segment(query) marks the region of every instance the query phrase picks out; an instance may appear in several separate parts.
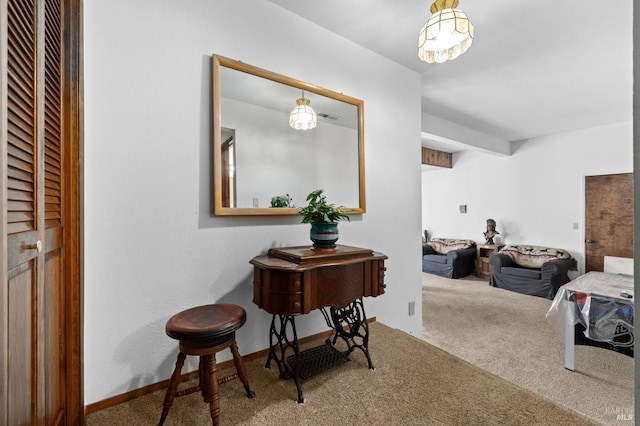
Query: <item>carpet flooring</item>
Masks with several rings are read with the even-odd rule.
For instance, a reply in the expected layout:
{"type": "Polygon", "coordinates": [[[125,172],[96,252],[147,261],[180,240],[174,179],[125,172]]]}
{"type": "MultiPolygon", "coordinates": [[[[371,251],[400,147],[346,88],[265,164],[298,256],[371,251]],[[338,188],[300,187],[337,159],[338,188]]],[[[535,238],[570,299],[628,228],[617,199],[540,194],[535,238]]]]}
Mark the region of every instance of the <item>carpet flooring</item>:
{"type": "Polygon", "coordinates": [[[589,346],[575,346],[575,372],[564,369],[564,345],[544,317],[551,304],[550,300],[520,294],[489,286],[487,281],[473,276],[454,280],[423,273],[423,334],[426,341],[470,363],[520,386],[562,407],[580,414],[596,424],[615,425],[633,425],[634,359],[618,353],[589,346]]]}
{"type": "MultiPolygon", "coordinates": [[[[458,358],[419,339],[374,321],[370,326],[369,348],[376,368],[372,371],[368,369],[365,356],[357,351],[350,356],[352,360],[302,382],[306,403],[297,405],[295,387],[293,381],[280,379],[275,363],[270,370],[263,369],[264,359],[256,359],[246,363],[252,389],[256,392],[256,398],[248,399],[240,382],[236,380],[220,385],[221,425],[402,425],[588,425],[586,420],[553,404],[547,400],[458,358]]],[[[117,425],[152,425],[157,423],[162,408],[163,390],[87,415],[86,426],[117,425]]],[[[198,394],[176,398],[165,425],[211,425],[207,403],[203,403],[198,394]]]]}

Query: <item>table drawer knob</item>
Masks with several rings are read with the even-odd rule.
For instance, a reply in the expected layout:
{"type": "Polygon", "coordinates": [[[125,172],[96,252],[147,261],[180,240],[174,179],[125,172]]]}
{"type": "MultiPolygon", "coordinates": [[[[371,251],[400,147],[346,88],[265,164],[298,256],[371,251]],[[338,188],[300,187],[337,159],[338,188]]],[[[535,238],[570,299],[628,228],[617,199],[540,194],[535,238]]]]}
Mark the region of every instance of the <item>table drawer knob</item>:
{"type": "Polygon", "coordinates": [[[300,287],[300,282],[301,281],[297,280],[294,282],[294,286],[296,289],[300,287]]]}
{"type": "Polygon", "coordinates": [[[300,304],[299,302],[295,302],[294,304],[294,308],[295,310],[299,310],[300,308],[300,304]]]}

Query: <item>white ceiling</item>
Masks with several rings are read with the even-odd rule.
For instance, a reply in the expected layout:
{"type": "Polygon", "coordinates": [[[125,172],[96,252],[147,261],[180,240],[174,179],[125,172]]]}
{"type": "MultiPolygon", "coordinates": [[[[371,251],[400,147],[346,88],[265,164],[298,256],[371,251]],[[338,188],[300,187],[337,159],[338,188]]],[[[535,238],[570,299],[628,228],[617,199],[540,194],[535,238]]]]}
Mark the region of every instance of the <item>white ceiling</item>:
{"type": "Polygon", "coordinates": [[[426,64],[417,58],[417,34],[430,15],[431,0],[325,0],[319,1],[269,0],[274,3],[308,20],[420,73],[422,77],[422,112],[455,122],[506,141],[513,141],[632,120],[632,46],[632,0],[605,2],[598,0],[565,0],[552,2],[501,0],[460,0],[459,8],[465,11],[475,27],[474,43],[467,52],[455,60],[439,64],[426,64]]]}

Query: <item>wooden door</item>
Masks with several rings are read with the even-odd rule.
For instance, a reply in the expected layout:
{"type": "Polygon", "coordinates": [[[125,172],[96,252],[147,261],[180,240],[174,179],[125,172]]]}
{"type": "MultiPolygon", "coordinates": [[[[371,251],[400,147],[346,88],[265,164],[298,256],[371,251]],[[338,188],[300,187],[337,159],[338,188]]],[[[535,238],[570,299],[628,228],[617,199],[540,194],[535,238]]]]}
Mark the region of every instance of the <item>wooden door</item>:
{"type": "Polygon", "coordinates": [[[633,173],[595,176],[589,176],[585,178],[585,264],[585,272],[594,271],[603,271],[604,265],[604,256],[633,257],[633,173]]]}
{"type": "Polygon", "coordinates": [[[72,20],[63,13],[65,6],[79,18],[79,4],[63,0],[2,0],[0,12],[2,19],[2,149],[6,154],[2,159],[3,230],[2,301],[0,311],[3,327],[1,361],[2,383],[0,390],[0,424],[17,425],[55,425],[81,423],[81,293],[79,245],[80,238],[79,191],[79,171],[72,168],[78,165],[80,149],[79,120],[79,73],[71,71],[70,63],[74,61],[78,70],[79,25],[73,38],[66,29],[72,20]]]}

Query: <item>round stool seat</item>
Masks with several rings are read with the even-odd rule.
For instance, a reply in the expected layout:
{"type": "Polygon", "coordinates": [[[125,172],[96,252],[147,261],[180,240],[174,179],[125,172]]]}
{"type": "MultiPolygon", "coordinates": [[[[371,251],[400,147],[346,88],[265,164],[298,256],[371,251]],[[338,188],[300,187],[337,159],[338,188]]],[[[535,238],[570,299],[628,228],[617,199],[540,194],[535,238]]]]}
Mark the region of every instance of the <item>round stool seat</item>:
{"type": "Polygon", "coordinates": [[[211,340],[231,334],[241,327],[246,321],[246,312],[242,307],[231,304],[210,304],[191,308],[174,315],[168,321],[166,325],[166,334],[170,337],[182,341],[211,340]]]}

